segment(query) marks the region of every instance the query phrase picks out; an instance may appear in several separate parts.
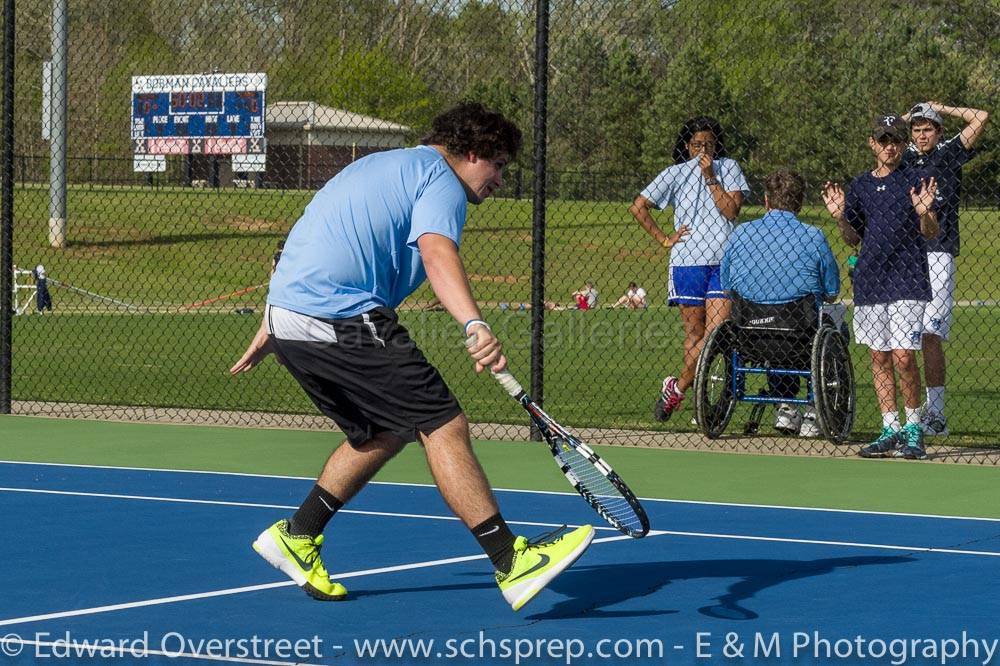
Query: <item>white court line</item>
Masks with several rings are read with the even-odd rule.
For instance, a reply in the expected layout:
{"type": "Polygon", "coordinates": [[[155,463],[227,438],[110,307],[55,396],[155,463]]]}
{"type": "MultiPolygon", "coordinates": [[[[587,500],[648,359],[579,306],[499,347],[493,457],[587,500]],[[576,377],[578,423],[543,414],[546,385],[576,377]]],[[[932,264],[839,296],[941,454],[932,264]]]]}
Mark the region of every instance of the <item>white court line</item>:
{"type": "MultiPolygon", "coordinates": [[[[0,627],[23,623],[103,613],[121,610],[162,605],[194,600],[232,595],[291,586],[295,585],[294,581],[289,580],[273,583],[238,587],[211,591],[102,606],[0,620],[0,627]]],[[[379,574],[440,566],[483,559],[488,559],[485,553],[473,555],[449,558],[342,573],[330,573],[332,579],[347,579],[379,574]]],[[[632,539],[625,535],[594,539],[593,544],[632,539]]],[[[650,535],[654,536],[659,534],[651,531],[650,535]]]]}
{"type": "MultiPolygon", "coordinates": [[[[1000,557],[1000,552],[942,548],[938,547],[873,543],[757,536],[663,530],[650,530],[649,536],[665,535],[787,543],[881,549],[917,552],[937,553],[1000,557]]],[[[0,487],[0,492],[15,492],[92,497],[177,503],[185,503],[257,508],[276,508],[293,510],[299,508],[288,505],[278,505],[227,501],[128,495],[39,489],[0,487]]],[[[420,514],[368,511],[342,509],[338,512],[377,516],[435,520],[458,521],[458,517],[420,514]]],[[[579,527],[579,525],[566,525],[562,523],[549,523],[522,521],[507,521],[508,524],[547,527],[579,527]]],[[[597,542],[632,539],[623,535],[595,540],[597,542]]],[[[597,526],[595,530],[616,532],[616,528],[597,526]]]]}
{"type": "MultiPolygon", "coordinates": [[[[166,497],[71,491],[32,488],[0,487],[0,492],[11,492],[118,499],[174,503],[197,504],[251,508],[267,508],[271,509],[296,510],[299,506],[244,502],[166,497]]],[[[434,515],[347,509],[340,509],[337,513],[403,518],[450,521],[459,521],[459,517],[434,515]]],[[[505,521],[509,524],[542,527],[578,527],[581,525],[568,525],[564,523],[554,523],[527,521],[505,521]]],[[[617,531],[614,527],[594,527],[595,530],[617,531]]]]}
{"type": "MultiPolygon", "coordinates": [[[[90,615],[129,609],[156,606],[293,586],[295,582],[288,581],[239,587],[131,602],[0,620],[0,626],[8,626],[23,623],[90,615]]],[[[797,539],[756,536],[651,530],[648,536],[675,536],[822,545],[915,552],[940,553],[1000,557],[1000,552],[959,550],[928,547],[797,539]]],[[[349,572],[331,574],[331,578],[344,579],[387,573],[440,566],[457,563],[486,559],[488,555],[478,554],[469,556],[464,556],[349,572]]],[[[626,534],[594,539],[594,544],[631,540],[626,534]]]]}
{"type": "Polygon", "coordinates": [[[913,546],[825,540],[819,540],[741,535],[660,530],[656,535],[666,535],[707,538],[770,542],[862,548],[892,550],[920,553],[937,553],[995,557],[1000,557],[1000,552],[967,550],[922,546],[913,546]]]}
{"type": "MultiPolygon", "coordinates": [[[[285,587],[294,586],[295,582],[290,580],[280,582],[238,587],[211,591],[102,606],[1,620],[0,626],[29,622],[95,614],[128,609],[161,605],[201,599],[211,598],[285,587]]],[[[353,578],[369,575],[437,566],[486,558],[486,554],[427,561],[395,566],[332,574],[331,577],[339,579],[353,578]]]]}
{"type": "Polygon", "coordinates": [[[225,506],[234,506],[252,508],[289,509],[296,510],[297,506],[273,504],[211,500],[162,497],[74,491],[68,491],[33,488],[7,487],[0,487],[0,491],[40,494],[49,494],[56,495],[138,500],[181,503],[201,504],[225,506]]]}
{"type": "Polygon", "coordinates": [[[315,481],[315,477],[263,474],[222,471],[140,467],[82,464],[4,460],[0,460],[0,464],[23,465],[30,465],[92,469],[101,469],[135,471],[164,472],[184,473],[206,475],[217,475],[242,477],[282,479],[315,481]]]}
{"type": "MultiPolygon", "coordinates": [[[[923,518],[967,521],[1000,522],[1000,518],[968,516],[847,509],[786,505],[707,501],[661,498],[640,497],[641,502],[653,502],[746,508],[769,509],[885,516],[923,518]]],[[[314,477],[245,473],[220,471],[98,465],[0,460],[0,464],[100,469],[187,474],[212,475],[293,480],[315,481],[314,477]]],[[[557,491],[493,488],[497,492],[502,492],[570,496],[578,496],[574,491],[557,491]]],[[[399,482],[370,481],[369,484],[426,488],[436,488],[435,484],[399,482]]]]}

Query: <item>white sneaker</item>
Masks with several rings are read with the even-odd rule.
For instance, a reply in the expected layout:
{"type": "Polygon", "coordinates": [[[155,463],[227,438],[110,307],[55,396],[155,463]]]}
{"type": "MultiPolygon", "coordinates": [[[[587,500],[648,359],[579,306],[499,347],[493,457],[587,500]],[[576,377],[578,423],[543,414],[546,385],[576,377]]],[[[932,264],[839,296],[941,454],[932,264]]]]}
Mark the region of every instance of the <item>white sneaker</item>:
{"type": "Polygon", "coordinates": [[[920,424],[925,436],[946,436],[949,434],[946,417],[942,414],[924,410],[921,414],[920,424]]]}
{"type": "Polygon", "coordinates": [[[776,411],[776,418],[774,426],[775,430],[787,435],[798,435],[802,424],[802,416],[796,407],[786,403],[780,403],[776,411]]]}
{"type": "Polygon", "coordinates": [[[800,428],[798,433],[800,437],[820,437],[820,432],[816,420],[816,416],[814,410],[808,408],[803,415],[800,428]]]}

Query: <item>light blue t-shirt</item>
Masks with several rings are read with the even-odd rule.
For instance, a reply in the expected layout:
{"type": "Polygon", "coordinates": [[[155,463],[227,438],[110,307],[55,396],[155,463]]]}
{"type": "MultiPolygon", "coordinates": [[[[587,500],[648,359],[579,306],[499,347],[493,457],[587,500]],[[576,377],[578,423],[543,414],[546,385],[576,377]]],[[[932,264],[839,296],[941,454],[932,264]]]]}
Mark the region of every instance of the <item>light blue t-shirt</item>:
{"type": "MultiPolygon", "coordinates": [[[[684,240],[673,247],[670,256],[670,266],[719,265],[733,225],[720,212],[702,175],[698,157],[669,167],[662,171],[640,194],[653,203],[659,210],[671,205],[674,209],[675,230],[686,224],[690,230],[684,240]]],[[[713,170],[725,192],[741,191],[746,197],[749,193],[749,186],[738,164],[730,158],[713,159],[713,170]]]]}
{"type": "Polygon", "coordinates": [[[749,301],[772,304],[791,302],[810,294],[815,294],[821,297],[838,295],[840,287],[839,270],[836,260],[822,231],[815,227],[801,223],[792,212],[781,210],[771,210],[763,218],[739,225],[731,236],[723,257],[720,270],[723,289],[735,292],[749,301]]]}
{"type": "Polygon", "coordinates": [[[375,153],[358,160],[339,173],[316,194],[290,232],[270,284],[268,303],[299,313],[331,320],[355,316],[377,307],[395,308],[427,278],[416,242],[424,233],[436,233],[459,244],[466,216],[467,198],[463,185],[442,156],[433,148],[421,146],[375,153]]]}

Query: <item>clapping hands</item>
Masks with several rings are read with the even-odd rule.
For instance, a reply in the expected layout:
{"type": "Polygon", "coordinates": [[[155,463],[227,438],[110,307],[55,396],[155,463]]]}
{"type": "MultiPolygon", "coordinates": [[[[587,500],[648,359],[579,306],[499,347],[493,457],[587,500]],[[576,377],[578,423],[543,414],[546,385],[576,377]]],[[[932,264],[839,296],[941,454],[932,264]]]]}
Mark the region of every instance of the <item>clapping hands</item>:
{"type": "Polygon", "coordinates": [[[932,177],[929,180],[921,179],[920,189],[914,186],[910,190],[910,196],[915,212],[922,217],[932,209],[937,191],[937,186],[936,179],[932,177]]]}
{"type": "Polygon", "coordinates": [[[829,213],[836,219],[842,219],[845,208],[845,194],[842,186],[838,183],[827,181],[824,185],[822,194],[824,202],[829,213]]]}

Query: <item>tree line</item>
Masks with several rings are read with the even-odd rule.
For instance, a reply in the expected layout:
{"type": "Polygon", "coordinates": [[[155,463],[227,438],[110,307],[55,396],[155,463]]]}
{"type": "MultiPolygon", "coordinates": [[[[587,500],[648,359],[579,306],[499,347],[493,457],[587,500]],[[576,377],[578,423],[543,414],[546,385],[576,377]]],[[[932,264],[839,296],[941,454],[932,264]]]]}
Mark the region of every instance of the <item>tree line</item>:
{"type": "MultiPolygon", "coordinates": [[[[800,170],[813,185],[861,171],[870,161],[864,141],[871,116],[890,110],[902,113],[913,103],[930,99],[995,111],[1000,95],[1000,6],[993,0],[864,1],[860,0],[551,0],[549,46],[549,164],[556,192],[561,197],[620,197],[634,192],[669,163],[676,131],[692,115],[714,115],[727,128],[729,153],[757,178],[784,165],[800,170]]],[[[70,156],[130,156],[128,120],[132,75],[264,70],[269,76],[268,101],[309,100],[413,127],[414,140],[437,112],[460,99],[479,99],[504,111],[524,127],[527,143],[517,167],[530,183],[535,41],[535,2],[528,0],[218,0],[73,0],[70,4],[70,156]]],[[[15,86],[17,153],[43,156],[47,149],[41,133],[41,68],[49,53],[50,0],[18,2],[15,86]]],[[[981,155],[966,168],[966,193],[984,205],[997,205],[1000,188],[1000,151],[993,126],[981,143],[981,155]]]]}

